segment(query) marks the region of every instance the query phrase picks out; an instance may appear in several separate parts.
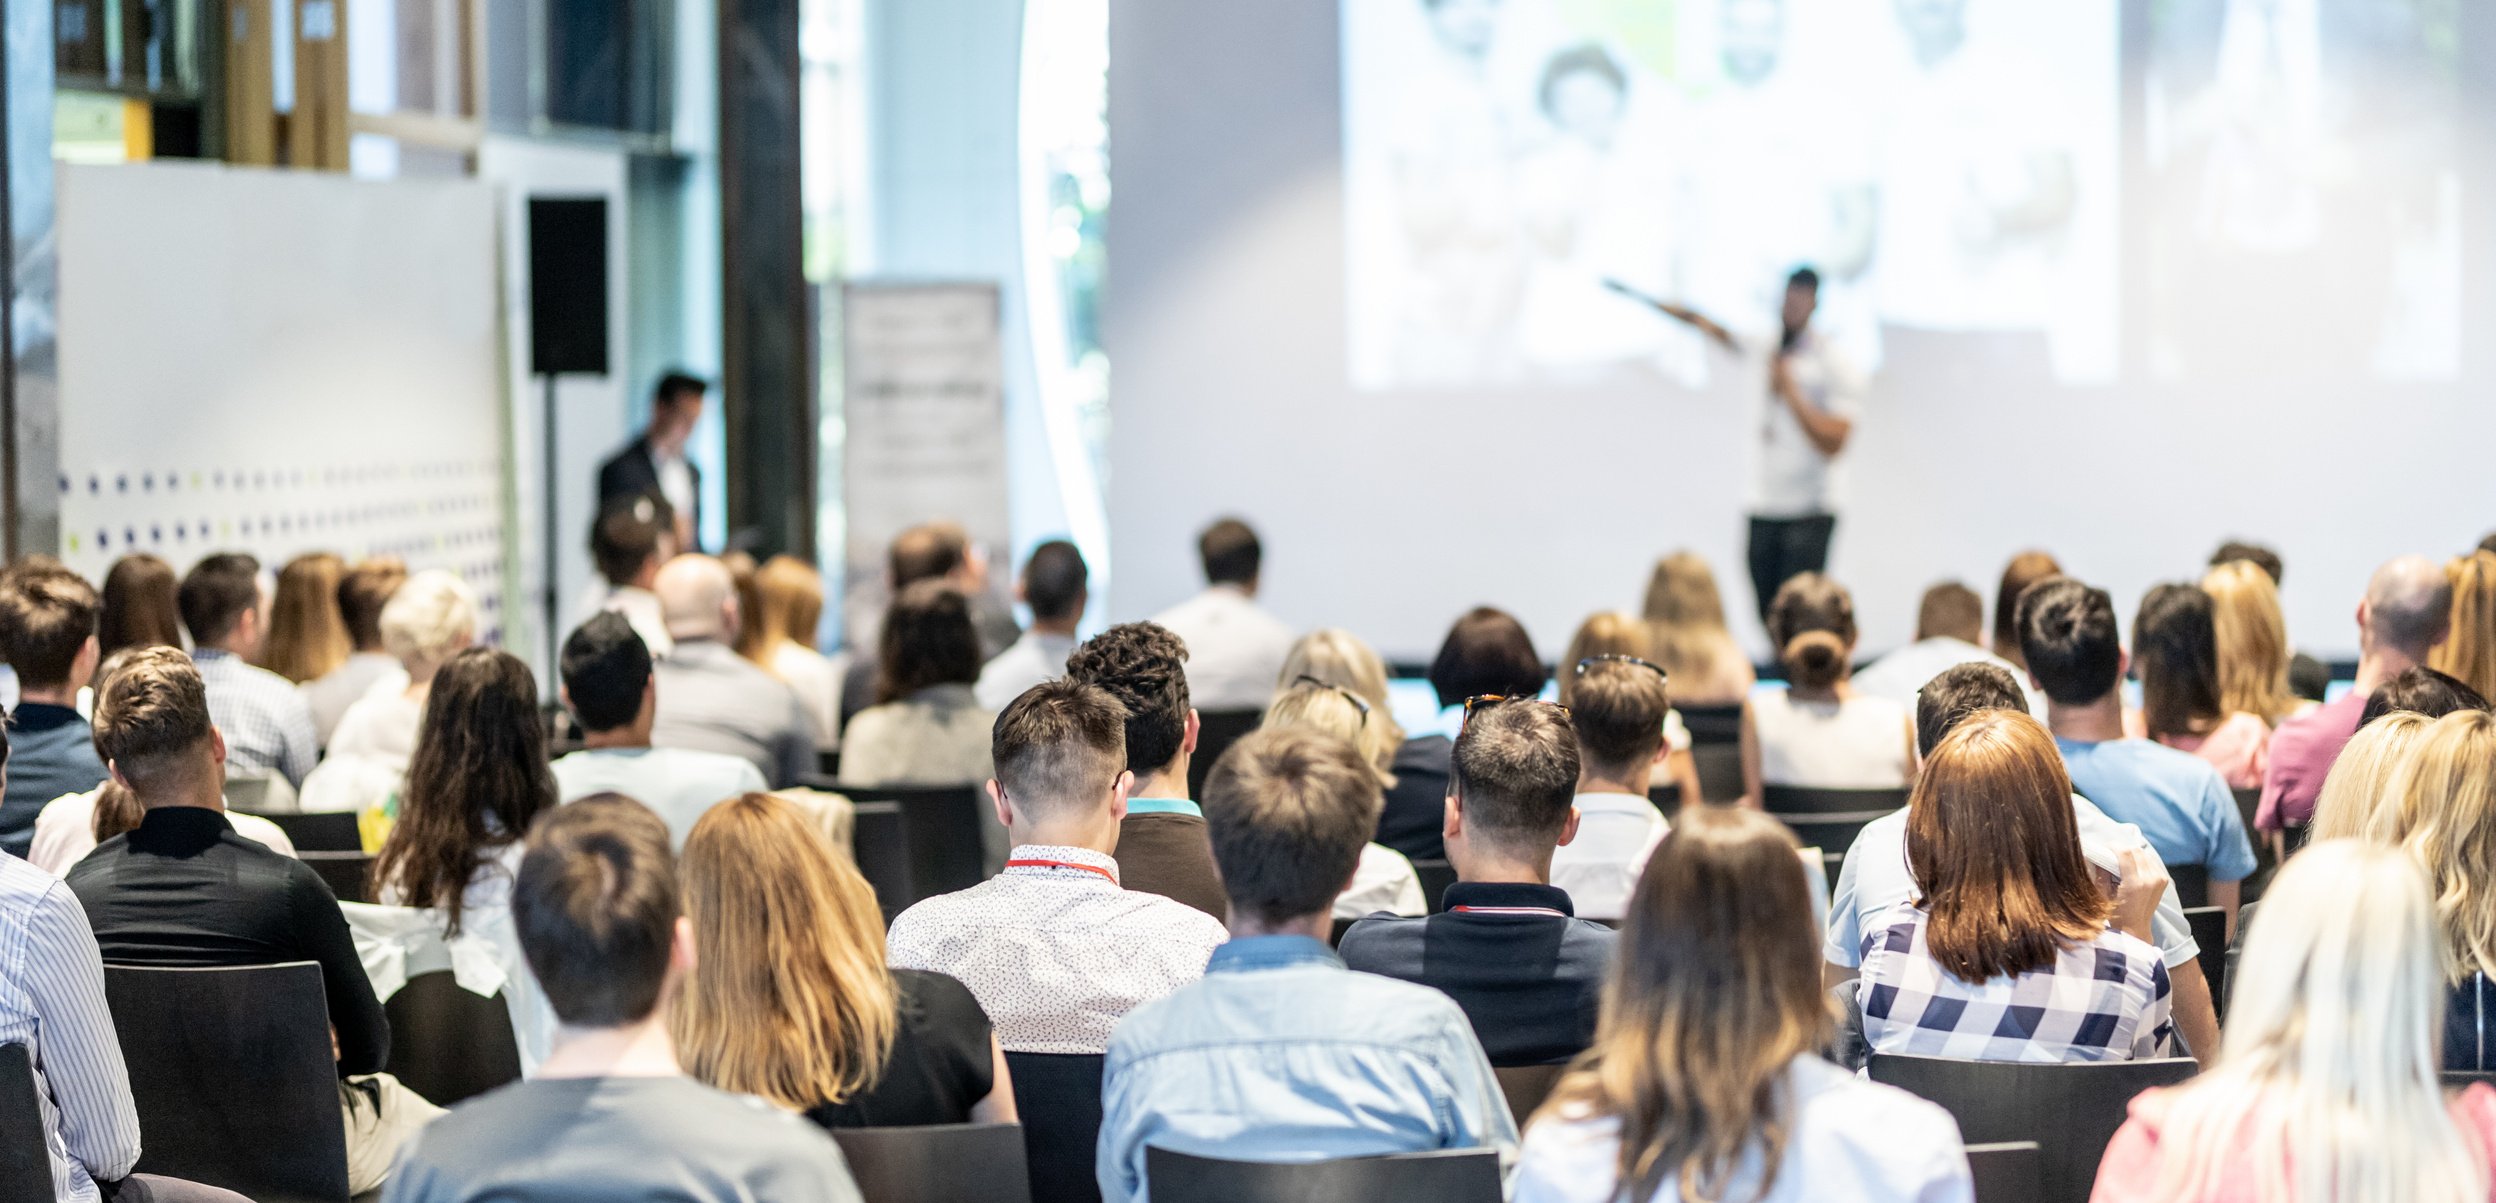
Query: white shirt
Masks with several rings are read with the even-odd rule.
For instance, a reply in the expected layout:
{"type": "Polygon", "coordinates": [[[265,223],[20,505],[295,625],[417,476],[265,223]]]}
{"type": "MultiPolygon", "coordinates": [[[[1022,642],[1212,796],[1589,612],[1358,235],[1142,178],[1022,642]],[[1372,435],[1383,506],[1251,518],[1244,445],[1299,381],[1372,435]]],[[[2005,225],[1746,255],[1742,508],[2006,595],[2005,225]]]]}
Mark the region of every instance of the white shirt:
{"type": "Polygon", "coordinates": [[[331,758],[356,757],[386,764],[404,773],[409,764],[419,736],[424,710],[424,699],[405,696],[408,682],[403,671],[394,678],[386,678],[348,707],[332,735],[326,752],[331,758]]]}
{"type": "Polygon", "coordinates": [[[569,753],[551,763],[560,803],[570,803],[599,793],[612,792],[634,798],[658,814],[668,825],[673,846],[680,851],[694,824],[713,804],[750,792],[763,792],[769,787],[758,768],[742,757],[684,748],[599,748],[569,753]]]}
{"type": "Polygon", "coordinates": [[[2004,669],[2024,692],[2031,713],[2042,721],[2045,714],[2043,694],[2029,683],[2026,672],[1978,645],[1947,636],[1936,636],[1901,647],[1886,654],[1853,676],[1852,683],[1859,694],[1893,699],[1913,714],[1919,689],[1943,672],[1964,663],[1983,663],[2004,669]]]}
{"type": "Polygon", "coordinates": [[[1028,630],[1014,643],[984,666],[974,691],[981,707],[993,712],[1001,712],[1025,691],[1048,680],[1063,676],[1066,664],[1077,643],[1075,637],[1028,630]]]}
{"type": "MultiPolygon", "coordinates": [[[[1812,445],[1788,404],[1771,390],[1765,394],[1752,511],[1761,517],[1786,518],[1833,513],[1843,501],[1843,468],[1812,445]]],[[[1807,327],[1787,357],[1790,376],[1805,399],[1823,412],[1852,421],[1860,419],[1863,379],[1842,354],[1818,331],[1807,327]]]]}
{"type": "Polygon", "coordinates": [[[1628,794],[1578,794],[1574,802],[1580,821],[1574,840],[1555,849],[1551,867],[1551,884],[1568,892],[1577,918],[1615,920],[1623,918],[1637,880],[1654,848],[1670,830],[1667,820],[1648,799],[1628,794]]]}
{"type": "Polygon", "coordinates": [[[674,642],[667,630],[661,603],[652,591],[635,586],[625,585],[612,588],[597,607],[598,612],[616,612],[625,616],[654,659],[666,656],[673,650],[674,642]]]}
{"type": "Polygon", "coordinates": [[[1375,843],[1364,844],[1350,887],[1338,897],[1333,910],[1334,919],[1356,919],[1384,912],[1400,916],[1421,916],[1428,913],[1428,902],[1411,861],[1401,853],[1375,843]]]}
{"type": "Polygon", "coordinates": [[[1911,777],[1912,760],[1907,709],[1891,699],[1860,695],[1840,702],[1795,700],[1786,689],[1771,689],[1754,695],[1749,705],[1760,754],[1761,781],[1768,785],[1840,789],[1892,788],[1906,785],[1911,777]]]}
{"type": "Polygon", "coordinates": [[[681,451],[672,455],[660,455],[654,449],[652,456],[660,491],[677,515],[689,522],[694,514],[697,498],[693,473],[687,460],[681,451]]]}
{"type": "Polygon", "coordinates": [[[1178,635],[1187,646],[1186,670],[1192,705],[1201,710],[1260,710],[1273,699],[1280,673],[1296,638],[1294,631],[1260,607],[1237,585],[1217,584],[1151,620],[1178,635]]]}
{"type": "Polygon", "coordinates": [[[782,643],[773,654],[770,670],[794,691],[814,723],[815,746],[820,750],[833,750],[839,747],[842,688],[849,664],[847,652],[829,656],[795,643],[782,643]]]}
{"type": "Polygon", "coordinates": [[[321,743],[326,747],[348,709],[382,680],[396,676],[404,683],[404,670],[395,657],[379,652],[356,652],[327,675],[297,686],[312,714],[321,743]]]}
{"type": "MultiPolygon", "coordinates": [[[[65,794],[47,803],[37,816],[27,861],[56,876],[63,876],[98,845],[94,835],[94,813],[100,788],[82,793],[65,794]]],[[[281,828],[263,817],[228,810],[225,816],[236,833],[290,858],[298,853],[281,828]]]]}
{"type": "MultiPolygon", "coordinates": [[[[1792,1203],[1839,1199],[1862,1203],[1972,1203],[1973,1191],[1959,1129],[1946,1110],[1898,1089],[1859,1078],[1813,1056],[1796,1057],[1788,1070],[1792,1108],[1787,1142],[1773,1188],[1760,1203],[1792,1203]]],[[[1510,1196],[1514,1203],[1613,1203],[1620,1198],[1618,1121],[1573,1110],[1538,1121],[1526,1130],[1510,1196]]],[[[1760,1174],[1759,1152],[1753,1145],[1722,1198],[1754,1199],[1760,1174]]],[[[1667,1203],[1681,1198],[1678,1181],[1668,1175],[1653,1201],[1667,1203]]]]}
{"type": "Polygon", "coordinates": [[[1128,1012],[1200,978],[1214,949],[1228,939],[1225,925],[1200,911],[1162,896],[1124,889],[1116,880],[1117,862],[1106,854],[1083,848],[1026,844],[1012,849],[1011,860],[1058,862],[1048,866],[1011,866],[978,886],[920,901],[895,918],[888,932],[888,957],[893,967],[945,973],[968,988],[988,1015],[1001,1045],[1009,1052],[1104,1054],[1112,1029],[1128,1012]]]}

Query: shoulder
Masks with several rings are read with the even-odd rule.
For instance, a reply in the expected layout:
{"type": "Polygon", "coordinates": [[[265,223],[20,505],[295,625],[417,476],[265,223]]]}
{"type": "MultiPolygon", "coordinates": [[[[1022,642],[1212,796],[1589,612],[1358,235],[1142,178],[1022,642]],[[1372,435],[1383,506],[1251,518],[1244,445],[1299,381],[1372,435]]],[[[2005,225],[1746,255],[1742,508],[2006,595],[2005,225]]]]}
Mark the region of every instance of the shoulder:
{"type": "Polygon", "coordinates": [[[904,968],[891,969],[897,993],[907,1002],[933,1018],[957,1017],[974,1014],[985,1025],[987,1016],[975,997],[958,979],[943,973],[904,968]]]}
{"type": "Polygon", "coordinates": [[[1426,1039],[1460,1031],[1469,1042],[1474,1039],[1471,1023],[1461,1008],[1447,994],[1435,988],[1374,973],[1352,970],[1345,974],[1346,1008],[1378,1021],[1391,1036],[1399,1030],[1405,1039],[1426,1039]]]}
{"type": "Polygon", "coordinates": [[[2483,1081],[2472,1083],[2451,1101],[2450,1110],[2456,1121],[2466,1130],[2474,1134],[2483,1148],[2491,1155],[2496,1155],[2496,1088],[2483,1081]]]}
{"type": "Polygon", "coordinates": [[[1357,920],[1346,931],[1337,951],[1347,965],[1357,970],[1376,972],[1371,966],[1378,966],[1385,958],[1405,952],[1408,946],[1423,939],[1428,931],[1429,917],[1405,917],[1382,914],[1357,920]]]}
{"type": "Polygon", "coordinates": [[[1546,1114],[1526,1127],[1521,1142],[1512,1191],[1514,1199],[1536,1203],[1612,1203],[1621,1196],[1618,1187],[1619,1122],[1617,1117],[1596,1114],[1581,1105],[1546,1114]]]}
{"type": "Polygon", "coordinates": [[[760,791],[767,787],[759,769],[750,761],[742,757],[700,749],[676,747],[651,749],[649,755],[657,758],[672,772],[686,776],[710,779],[732,779],[739,782],[752,781],[751,791],[760,791]]]}
{"type": "Polygon", "coordinates": [[[1163,895],[1125,888],[1124,893],[1133,909],[1129,913],[1136,919],[1166,933],[1191,948],[1201,943],[1207,952],[1230,938],[1227,927],[1201,910],[1163,895]]]}
{"type": "Polygon", "coordinates": [[[1956,1153],[1963,1147],[1957,1121],[1941,1106],[1892,1086],[1872,1082],[1809,1054],[1796,1058],[1790,1070],[1798,1114],[1797,1135],[1804,1140],[1877,1150],[1884,1161],[1956,1153]]]}

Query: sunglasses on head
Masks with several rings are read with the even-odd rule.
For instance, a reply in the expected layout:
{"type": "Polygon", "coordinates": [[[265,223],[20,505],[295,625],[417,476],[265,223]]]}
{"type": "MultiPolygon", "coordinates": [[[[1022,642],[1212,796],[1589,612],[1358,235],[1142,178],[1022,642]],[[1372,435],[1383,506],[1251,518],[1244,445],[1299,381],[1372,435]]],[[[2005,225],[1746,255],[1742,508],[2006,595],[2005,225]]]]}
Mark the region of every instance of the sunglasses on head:
{"type": "Polygon", "coordinates": [[[1574,675],[1582,677],[1591,666],[1606,663],[1616,663],[1636,666],[1653,672],[1661,679],[1669,681],[1669,675],[1663,667],[1643,658],[1622,654],[1600,654],[1581,659],[1574,665],[1574,675]]]}
{"type": "Polygon", "coordinates": [[[1355,707],[1360,717],[1360,724],[1364,729],[1371,710],[1370,703],[1343,686],[1322,680],[1304,672],[1293,681],[1294,686],[1310,686],[1333,691],[1355,707]]]}
{"type": "Polygon", "coordinates": [[[1549,706],[1558,711],[1561,719],[1565,722],[1570,720],[1570,708],[1555,702],[1548,702],[1538,697],[1527,695],[1516,696],[1489,694],[1469,697],[1464,702],[1463,717],[1460,727],[1460,735],[1478,711],[1509,703],[1531,703],[1549,706]]]}

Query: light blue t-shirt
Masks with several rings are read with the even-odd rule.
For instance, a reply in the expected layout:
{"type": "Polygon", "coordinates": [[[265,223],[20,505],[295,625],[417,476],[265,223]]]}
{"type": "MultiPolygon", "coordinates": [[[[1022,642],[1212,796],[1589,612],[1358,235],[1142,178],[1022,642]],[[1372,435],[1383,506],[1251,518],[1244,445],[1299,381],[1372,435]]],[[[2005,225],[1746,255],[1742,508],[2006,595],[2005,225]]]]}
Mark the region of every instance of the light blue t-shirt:
{"type": "Polygon", "coordinates": [[[2256,859],[2231,792],[2215,767],[2195,756],[2142,738],[2089,743],[2057,739],[2075,790],[2115,820],[2135,825],[2167,866],[2205,865],[2210,882],[2238,882],[2256,870],[2256,859]]]}

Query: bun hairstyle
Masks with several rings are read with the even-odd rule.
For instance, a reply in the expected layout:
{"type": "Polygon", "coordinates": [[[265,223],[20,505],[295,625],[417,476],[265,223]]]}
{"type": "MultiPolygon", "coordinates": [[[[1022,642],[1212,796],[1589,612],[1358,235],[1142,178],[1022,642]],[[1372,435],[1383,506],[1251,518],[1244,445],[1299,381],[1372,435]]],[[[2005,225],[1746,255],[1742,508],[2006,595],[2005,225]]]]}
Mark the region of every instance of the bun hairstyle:
{"type": "Polygon", "coordinates": [[[1843,587],[1821,573],[1805,573],[1789,580],[1777,591],[1770,608],[1767,625],[1791,685],[1808,689],[1830,689],[1846,676],[1850,656],[1858,634],[1851,596],[1843,587]]]}

